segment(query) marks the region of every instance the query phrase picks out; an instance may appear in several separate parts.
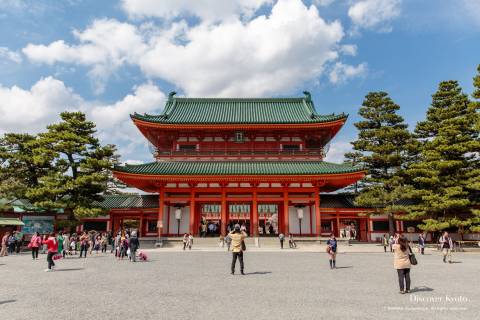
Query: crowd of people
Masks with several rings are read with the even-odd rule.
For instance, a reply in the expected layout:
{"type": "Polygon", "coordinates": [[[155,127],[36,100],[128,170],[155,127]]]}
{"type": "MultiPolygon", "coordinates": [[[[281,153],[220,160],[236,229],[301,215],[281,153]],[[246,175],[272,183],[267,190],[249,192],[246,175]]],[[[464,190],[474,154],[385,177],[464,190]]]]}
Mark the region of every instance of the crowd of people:
{"type": "MultiPolygon", "coordinates": [[[[44,271],[53,271],[55,266],[55,260],[63,258],[72,258],[76,257],[85,259],[89,255],[107,254],[108,248],[110,245],[110,253],[118,260],[122,260],[126,258],[133,262],[137,262],[137,255],[140,260],[146,260],[148,256],[143,252],[137,252],[140,247],[140,244],[136,230],[127,229],[119,231],[114,237],[108,232],[85,231],[81,233],[72,233],[60,232],[41,235],[37,232],[32,235],[28,244],[33,260],[38,260],[40,254],[46,254],[47,258],[47,269],[44,271]]],[[[2,238],[0,256],[4,256],[13,254],[20,253],[25,235],[19,231],[7,232],[2,238]]]]}
{"type": "Polygon", "coordinates": [[[4,236],[2,238],[1,244],[0,257],[8,255],[17,254],[19,254],[22,249],[22,246],[24,238],[24,234],[20,231],[14,231],[10,232],[6,232],[4,236]]]}

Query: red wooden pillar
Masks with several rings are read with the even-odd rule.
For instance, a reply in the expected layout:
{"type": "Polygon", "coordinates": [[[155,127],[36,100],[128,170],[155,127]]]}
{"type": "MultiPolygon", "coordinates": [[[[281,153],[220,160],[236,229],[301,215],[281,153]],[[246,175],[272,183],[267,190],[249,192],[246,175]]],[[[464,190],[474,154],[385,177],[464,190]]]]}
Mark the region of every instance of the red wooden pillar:
{"type": "Polygon", "coordinates": [[[144,213],[145,212],[141,211],[140,216],[140,220],[138,233],[138,237],[141,237],[145,235],[143,233],[144,229],[143,224],[144,220],[143,217],[144,213]]]}
{"type": "Polygon", "coordinates": [[[336,209],[336,221],[337,225],[336,234],[337,237],[340,237],[340,222],[338,209],[336,209]]]}
{"type": "Polygon", "coordinates": [[[251,209],[252,218],[251,216],[252,221],[253,233],[252,233],[254,237],[257,237],[258,235],[258,214],[257,195],[257,186],[255,183],[254,187],[252,203],[252,211],[251,209]]]}
{"type": "Polygon", "coordinates": [[[315,206],[316,228],[316,234],[317,236],[321,236],[321,223],[320,204],[320,192],[319,187],[320,186],[316,185],[314,191],[315,206]]]}
{"type": "Polygon", "coordinates": [[[158,219],[157,224],[158,232],[158,236],[160,239],[163,235],[163,230],[164,226],[163,226],[164,206],[164,200],[165,196],[164,194],[164,190],[163,186],[160,187],[159,198],[159,204],[158,219]]]}
{"type": "Polygon", "coordinates": [[[195,193],[194,186],[191,186],[190,201],[190,206],[189,225],[189,230],[190,234],[196,234],[195,231],[195,207],[195,193]]]}
{"type": "Polygon", "coordinates": [[[227,228],[226,229],[227,223],[227,205],[226,198],[225,185],[222,185],[221,198],[221,234],[225,236],[227,228]]]}
{"type": "Polygon", "coordinates": [[[287,184],[285,185],[284,186],[283,195],[283,199],[284,203],[283,204],[283,208],[284,234],[287,235],[289,234],[289,203],[288,188],[288,184],[287,184]]]}

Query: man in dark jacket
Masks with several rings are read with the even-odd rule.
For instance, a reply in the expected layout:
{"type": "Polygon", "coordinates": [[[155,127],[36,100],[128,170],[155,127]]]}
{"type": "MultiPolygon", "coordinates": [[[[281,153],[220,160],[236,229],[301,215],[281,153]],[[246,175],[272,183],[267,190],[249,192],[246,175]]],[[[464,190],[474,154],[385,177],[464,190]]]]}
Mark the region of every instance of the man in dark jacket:
{"type": "Polygon", "coordinates": [[[139,247],[139,242],[136,231],[133,231],[129,240],[130,258],[130,259],[132,262],[136,262],[136,251],[139,247]]]}

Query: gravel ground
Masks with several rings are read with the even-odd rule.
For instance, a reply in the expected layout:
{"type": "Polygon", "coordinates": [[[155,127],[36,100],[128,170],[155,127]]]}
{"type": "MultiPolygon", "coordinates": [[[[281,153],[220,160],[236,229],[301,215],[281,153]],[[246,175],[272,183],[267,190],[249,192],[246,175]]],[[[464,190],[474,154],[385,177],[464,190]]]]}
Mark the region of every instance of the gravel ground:
{"type": "Polygon", "coordinates": [[[390,253],[344,253],[337,256],[338,269],[330,271],[325,253],[305,252],[288,250],[280,252],[245,252],[246,276],[234,275],[229,274],[230,255],[225,252],[207,252],[199,251],[183,252],[149,251],[150,262],[130,263],[126,261],[117,261],[110,255],[92,255],[86,259],[70,258],[57,261],[57,271],[46,273],[46,255],[41,255],[39,261],[32,261],[28,254],[0,258],[0,311],[1,319],[178,319],[339,319],[423,319],[427,317],[435,319],[480,319],[480,255],[473,253],[456,253],[452,264],[444,264],[437,252],[418,257],[419,263],[412,271],[412,294],[400,295],[390,253]]]}

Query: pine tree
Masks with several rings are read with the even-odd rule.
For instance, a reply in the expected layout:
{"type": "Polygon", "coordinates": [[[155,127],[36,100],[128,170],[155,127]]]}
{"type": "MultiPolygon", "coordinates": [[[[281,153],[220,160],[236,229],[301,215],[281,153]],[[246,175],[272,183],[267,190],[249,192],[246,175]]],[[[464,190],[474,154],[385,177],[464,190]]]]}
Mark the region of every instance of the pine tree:
{"type": "Polygon", "coordinates": [[[0,140],[0,198],[5,199],[7,203],[19,199],[26,198],[26,194],[28,189],[39,185],[39,178],[48,173],[51,168],[51,158],[47,155],[41,156],[35,155],[34,150],[39,146],[39,139],[34,135],[26,134],[6,133],[0,140]]]}
{"type": "Polygon", "coordinates": [[[454,226],[462,229],[471,225],[471,193],[469,182],[475,163],[476,152],[480,151],[478,147],[478,131],[475,126],[478,116],[475,105],[470,102],[456,81],[446,81],[440,83],[437,91],[432,97],[432,103],[427,112],[425,121],[419,122],[415,129],[416,144],[419,149],[419,155],[417,161],[410,164],[405,172],[409,182],[407,196],[415,200],[417,204],[404,208],[409,211],[408,218],[424,220],[424,224],[419,226],[426,231],[437,231],[454,226]]]}
{"type": "Polygon", "coordinates": [[[76,217],[89,216],[94,216],[102,213],[102,209],[92,206],[95,200],[102,200],[101,194],[107,191],[110,174],[110,170],[116,158],[114,145],[101,146],[99,141],[95,136],[95,123],[86,120],[85,114],[79,112],[64,112],[60,114],[62,121],[47,127],[47,132],[39,134],[39,147],[34,150],[38,156],[48,155],[52,157],[53,170],[49,171],[47,175],[40,177],[38,186],[28,189],[27,197],[35,200],[35,205],[44,208],[64,208],[68,212],[73,212],[76,217]]]}
{"type": "MultiPolygon", "coordinates": [[[[471,191],[472,196],[471,199],[473,206],[479,208],[480,206],[480,151],[477,151],[476,156],[477,156],[473,161],[473,169],[469,173],[468,183],[467,184],[471,191]]],[[[474,128],[476,132],[480,132],[480,116],[479,112],[480,108],[480,65],[478,65],[477,70],[477,75],[473,78],[473,82],[474,90],[472,96],[475,101],[472,101],[473,107],[476,111],[476,123],[474,124],[474,128]]],[[[471,211],[475,216],[471,219],[472,223],[470,227],[470,231],[475,232],[480,232],[480,209],[475,209],[471,211]]],[[[480,149],[480,135],[477,135],[475,141],[476,146],[477,150],[480,149]]]]}
{"type": "Polygon", "coordinates": [[[406,153],[405,147],[410,138],[410,134],[402,117],[396,113],[401,108],[384,92],[372,92],[367,94],[358,114],[364,119],[354,124],[359,131],[358,139],[352,143],[355,151],[362,153],[361,160],[368,172],[363,181],[364,185],[355,201],[356,205],[375,208],[375,214],[387,214],[389,221],[389,231],[391,235],[395,230],[393,215],[398,211],[397,204],[403,193],[403,184],[400,172],[405,163],[406,153]]]}
{"type": "MultiPolygon", "coordinates": [[[[362,153],[357,151],[353,151],[355,152],[348,152],[344,154],[344,163],[347,164],[354,166],[363,166],[362,159],[362,153]]],[[[361,180],[360,181],[356,181],[354,184],[343,189],[342,190],[348,193],[352,193],[356,196],[359,192],[359,191],[363,186],[363,184],[361,180]]]]}

